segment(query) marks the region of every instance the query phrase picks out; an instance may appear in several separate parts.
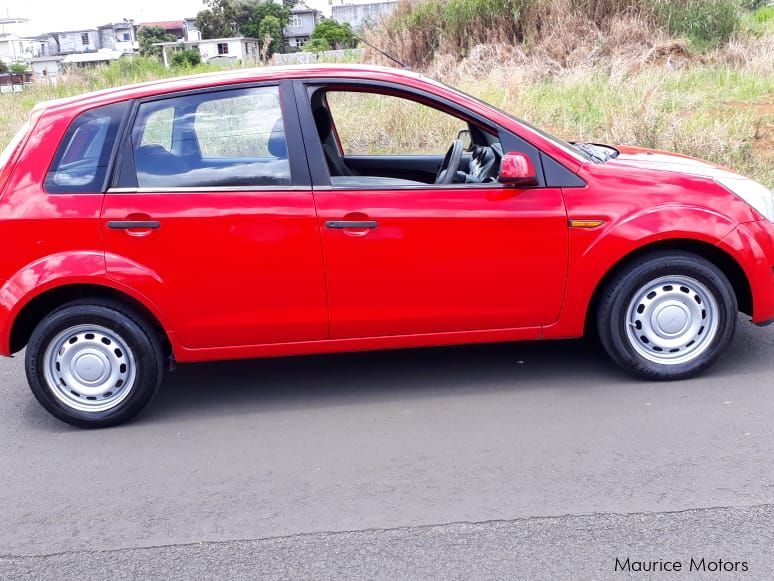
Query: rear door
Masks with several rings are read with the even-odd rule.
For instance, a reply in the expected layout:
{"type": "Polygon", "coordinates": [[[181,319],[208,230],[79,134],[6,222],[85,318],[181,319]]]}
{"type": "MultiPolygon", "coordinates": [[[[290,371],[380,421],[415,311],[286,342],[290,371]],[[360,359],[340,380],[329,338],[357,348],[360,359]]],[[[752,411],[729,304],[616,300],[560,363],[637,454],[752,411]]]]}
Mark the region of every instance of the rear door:
{"type": "Polygon", "coordinates": [[[279,84],[260,85],[181,95],[140,102],[124,147],[117,185],[106,194],[101,220],[110,276],[148,296],[167,315],[181,344],[189,348],[209,348],[324,339],[329,334],[321,252],[314,205],[292,93],[279,84]]]}

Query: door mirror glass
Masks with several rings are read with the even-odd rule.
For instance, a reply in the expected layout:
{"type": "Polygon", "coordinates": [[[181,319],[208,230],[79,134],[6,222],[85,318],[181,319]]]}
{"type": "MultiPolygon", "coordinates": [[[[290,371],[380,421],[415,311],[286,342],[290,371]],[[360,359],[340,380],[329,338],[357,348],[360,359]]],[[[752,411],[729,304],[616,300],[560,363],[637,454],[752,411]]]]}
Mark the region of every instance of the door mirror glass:
{"type": "Polygon", "coordinates": [[[473,145],[471,132],[467,128],[458,132],[457,139],[462,141],[464,151],[470,151],[473,145]]]}
{"type": "Polygon", "coordinates": [[[499,183],[519,186],[534,186],[538,185],[537,173],[530,157],[520,152],[508,152],[503,157],[501,163],[499,178],[499,183]]]}

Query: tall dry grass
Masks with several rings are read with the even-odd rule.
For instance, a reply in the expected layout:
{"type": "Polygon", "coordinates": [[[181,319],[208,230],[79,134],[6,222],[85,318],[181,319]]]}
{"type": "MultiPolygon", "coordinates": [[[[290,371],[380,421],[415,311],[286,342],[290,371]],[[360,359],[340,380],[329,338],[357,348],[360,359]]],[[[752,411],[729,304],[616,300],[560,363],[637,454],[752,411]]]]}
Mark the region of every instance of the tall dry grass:
{"type": "Polygon", "coordinates": [[[427,67],[438,55],[449,55],[456,59],[468,57],[473,48],[480,45],[500,45],[521,46],[529,52],[546,52],[558,60],[578,49],[608,45],[640,43],[663,37],[683,37],[703,46],[721,45],[731,38],[740,26],[740,0],[400,0],[396,11],[376,28],[366,32],[370,43],[388,49],[403,62],[413,67],[427,67]]]}

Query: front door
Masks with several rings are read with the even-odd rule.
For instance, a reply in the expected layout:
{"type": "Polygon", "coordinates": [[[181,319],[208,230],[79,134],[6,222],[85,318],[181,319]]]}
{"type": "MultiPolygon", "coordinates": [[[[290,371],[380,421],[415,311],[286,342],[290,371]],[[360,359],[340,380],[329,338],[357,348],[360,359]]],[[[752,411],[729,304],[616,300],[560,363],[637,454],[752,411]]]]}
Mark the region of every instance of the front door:
{"type": "Polygon", "coordinates": [[[325,96],[311,94],[310,105],[321,144],[330,184],[314,188],[326,264],[332,338],[342,338],[536,327],[556,321],[562,303],[568,256],[567,218],[560,188],[515,189],[496,183],[497,167],[481,167],[503,150],[495,128],[470,127],[477,143],[471,160],[452,185],[433,185],[434,171],[428,181],[418,181],[416,167],[439,169],[447,145],[457,137],[459,129],[468,129],[467,121],[398,95],[327,87],[325,96]],[[417,164],[404,164],[407,155],[417,155],[417,164]]]}
{"type": "Polygon", "coordinates": [[[288,97],[277,84],[187,95],[140,103],[129,142],[122,152],[121,179],[131,187],[113,188],[105,197],[101,226],[104,236],[109,275],[148,297],[166,314],[179,342],[190,349],[326,339],[329,333],[320,242],[306,164],[301,148],[291,148],[301,140],[294,107],[285,106],[288,97]]]}

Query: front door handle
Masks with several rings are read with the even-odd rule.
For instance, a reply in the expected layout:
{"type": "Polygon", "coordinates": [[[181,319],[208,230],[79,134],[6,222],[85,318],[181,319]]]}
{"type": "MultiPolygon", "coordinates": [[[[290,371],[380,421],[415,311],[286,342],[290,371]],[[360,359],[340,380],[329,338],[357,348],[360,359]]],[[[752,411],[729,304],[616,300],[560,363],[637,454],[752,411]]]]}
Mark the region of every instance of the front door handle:
{"type": "Polygon", "coordinates": [[[151,220],[144,221],[142,220],[127,220],[123,221],[109,221],[106,226],[110,229],[116,230],[141,229],[141,230],[156,229],[160,228],[160,222],[151,220]]]}
{"type": "Polygon", "coordinates": [[[327,228],[338,229],[373,229],[378,227],[378,222],[367,220],[363,221],[349,220],[343,220],[339,221],[335,220],[326,221],[325,225],[327,228]]]}

